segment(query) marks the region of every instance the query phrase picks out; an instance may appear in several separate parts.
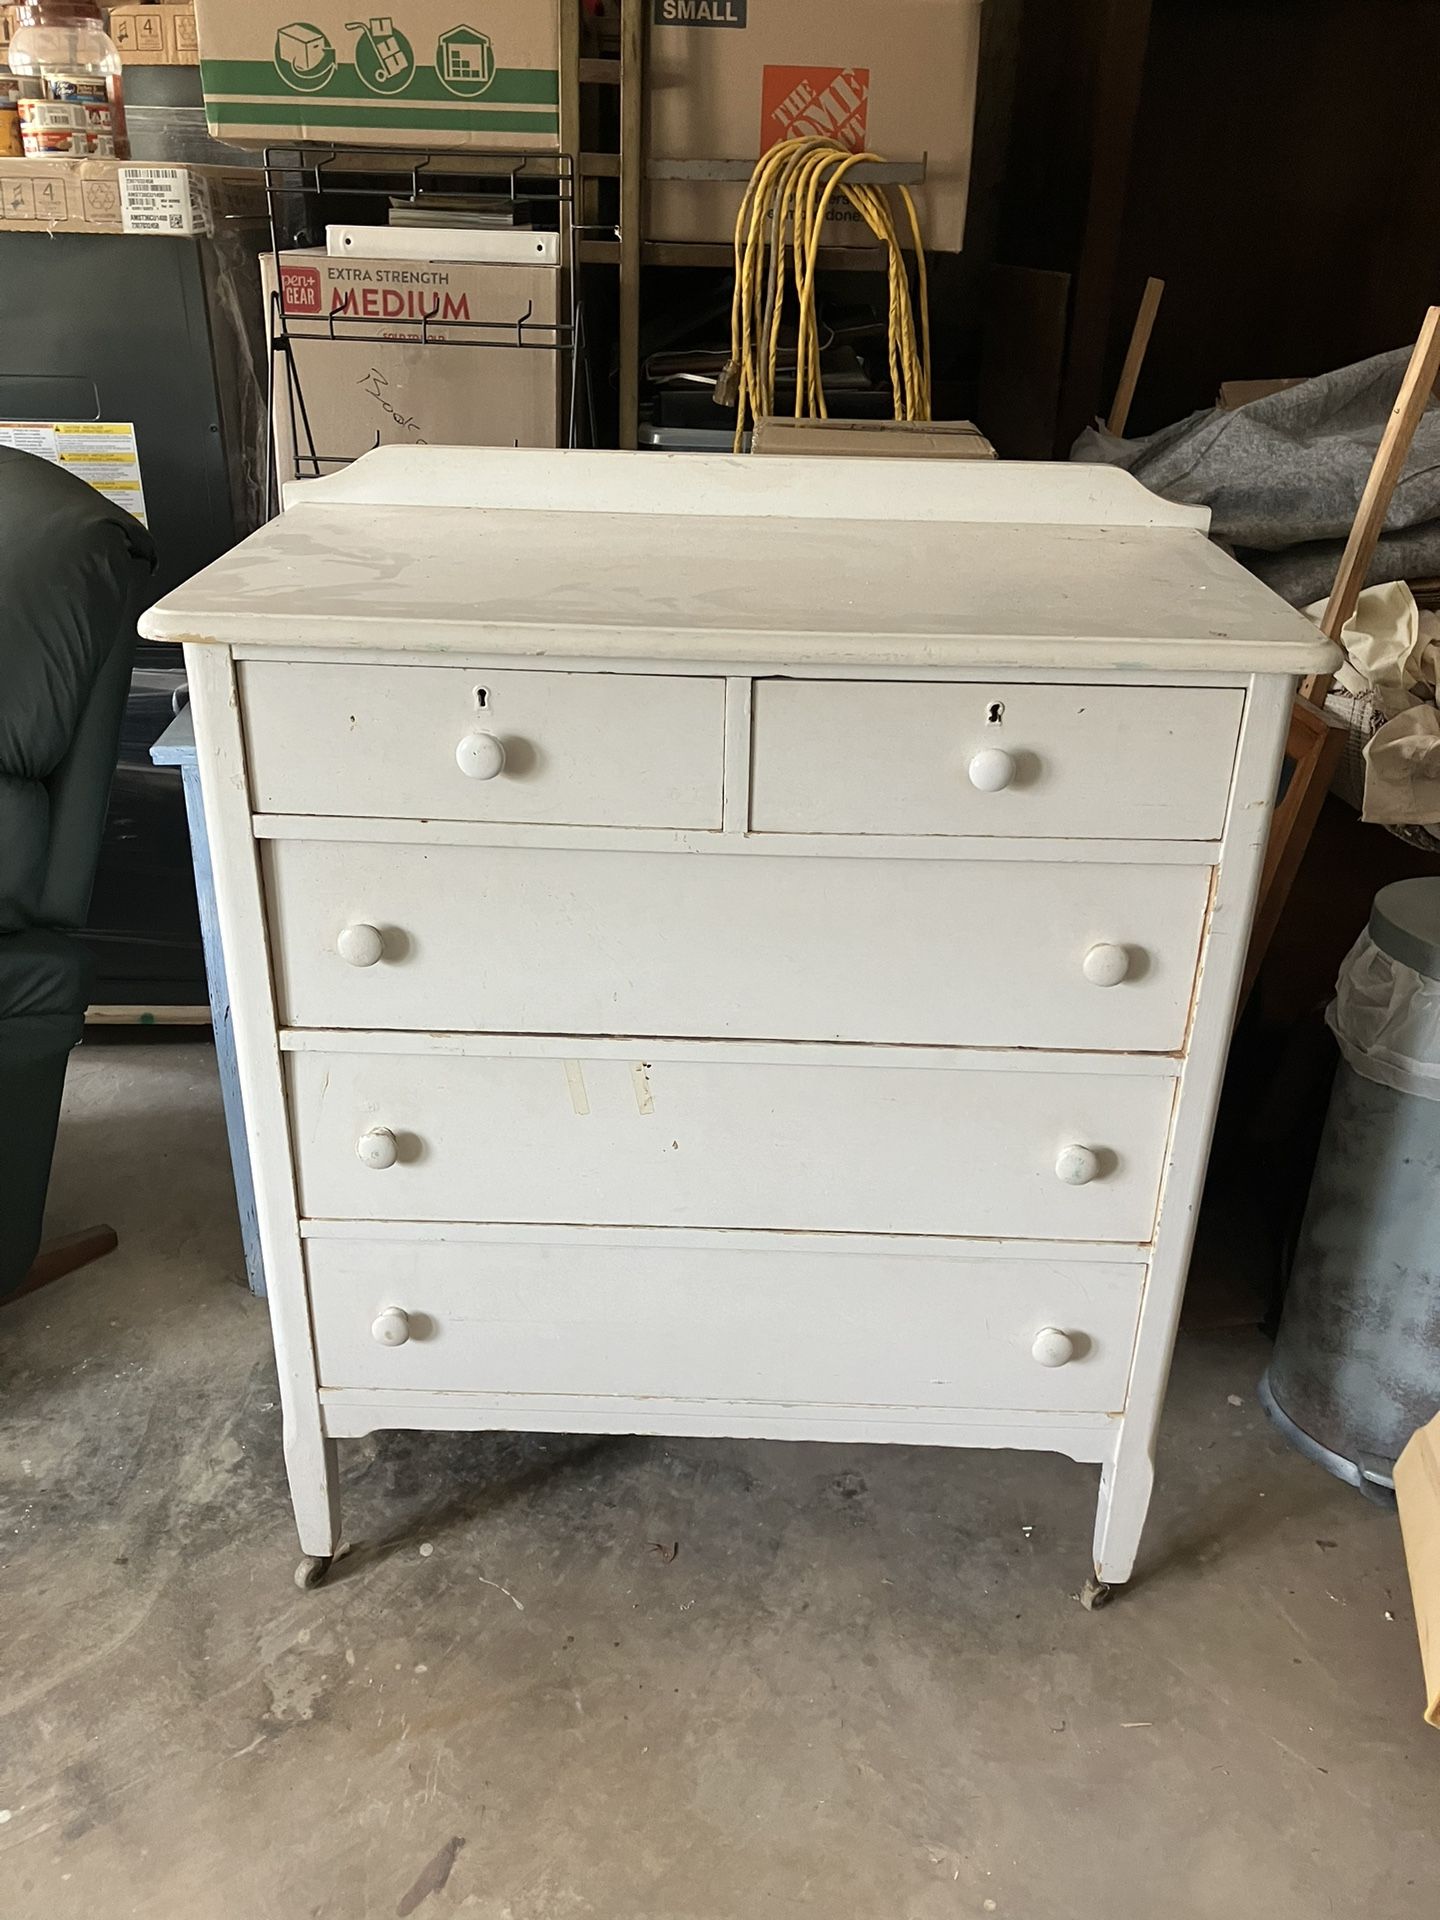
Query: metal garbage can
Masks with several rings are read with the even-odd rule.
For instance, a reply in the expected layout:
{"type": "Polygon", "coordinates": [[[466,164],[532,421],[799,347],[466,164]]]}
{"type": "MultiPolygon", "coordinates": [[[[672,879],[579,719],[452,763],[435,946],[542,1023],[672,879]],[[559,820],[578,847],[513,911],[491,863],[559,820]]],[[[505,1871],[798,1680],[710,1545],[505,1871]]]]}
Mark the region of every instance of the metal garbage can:
{"type": "Polygon", "coordinates": [[[1413,1432],[1440,1411],[1440,878],[1421,878],[1388,885],[1376,897],[1368,929],[1347,958],[1327,1017],[1342,1052],[1273,1355],[1259,1393],[1268,1413],[1295,1446],[1340,1478],[1378,1498],[1393,1494],[1393,1464],[1413,1432]]]}

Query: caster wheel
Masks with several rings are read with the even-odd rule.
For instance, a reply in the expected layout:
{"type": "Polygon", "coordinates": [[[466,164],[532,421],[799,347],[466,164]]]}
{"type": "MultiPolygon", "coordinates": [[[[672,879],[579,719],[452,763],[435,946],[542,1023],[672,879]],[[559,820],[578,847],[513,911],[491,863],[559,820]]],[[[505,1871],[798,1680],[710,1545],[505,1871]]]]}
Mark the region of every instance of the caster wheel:
{"type": "Polygon", "coordinates": [[[1087,1611],[1093,1611],[1107,1606],[1114,1598],[1115,1590],[1111,1586],[1100,1581],[1092,1576],[1085,1582],[1080,1595],[1081,1606],[1087,1611]]]}
{"type": "Polygon", "coordinates": [[[313,1590],[322,1583],[332,1564],[333,1556],[304,1556],[295,1569],[294,1578],[296,1586],[303,1591],[313,1590]]]}

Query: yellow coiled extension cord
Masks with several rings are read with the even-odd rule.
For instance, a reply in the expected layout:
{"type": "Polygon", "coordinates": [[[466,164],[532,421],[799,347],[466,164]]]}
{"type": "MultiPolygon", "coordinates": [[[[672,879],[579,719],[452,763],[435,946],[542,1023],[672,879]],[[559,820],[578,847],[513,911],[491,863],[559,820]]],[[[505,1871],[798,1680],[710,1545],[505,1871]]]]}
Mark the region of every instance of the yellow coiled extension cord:
{"type": "Polygon", "coordinates": [[[782,316],[787,294],[786,257],[790,257],[798,306],[796,418],[829,418],[823,387],[815,288],[824,224],[837,193],[849,201],[887,250],[889,293],[888,353],[896,420],[926,421],[931,418],[931,348],[926,261],[916,209],[908,188],[899,187],[918,264],[919,331],[903,250],[885,190],[848,178],[857,166],[881,159],[871,152],[853,152],[824,137],[783,142],[764,155],[753,173],[738,215],[735,234],[735,287],[732,310],[732,355],[715,397],[722,404],[737,403],[735,450],[741,452],[748,421],[773,413],[782,316]]]}

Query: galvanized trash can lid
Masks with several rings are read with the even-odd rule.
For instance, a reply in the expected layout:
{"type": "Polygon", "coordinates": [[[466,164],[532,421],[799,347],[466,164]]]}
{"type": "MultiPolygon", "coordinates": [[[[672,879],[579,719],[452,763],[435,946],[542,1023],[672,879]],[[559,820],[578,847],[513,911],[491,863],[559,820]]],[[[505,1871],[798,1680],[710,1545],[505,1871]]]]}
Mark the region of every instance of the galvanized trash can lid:
{"type": "Polygon", "coordinates": [[[1387,885],[1375,896],[1369,926],[1370,939],[1391,959],[1432,980],[1440,981],[1440,876],[1412,878],[1387,885]]]}

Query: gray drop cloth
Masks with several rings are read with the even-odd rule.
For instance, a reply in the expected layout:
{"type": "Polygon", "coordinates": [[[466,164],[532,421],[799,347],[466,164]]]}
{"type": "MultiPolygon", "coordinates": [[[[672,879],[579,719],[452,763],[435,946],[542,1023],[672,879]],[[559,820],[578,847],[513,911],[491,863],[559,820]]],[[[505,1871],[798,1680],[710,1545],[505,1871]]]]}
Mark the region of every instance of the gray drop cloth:
{"type": "MultiPolygon", "coordinates": [[[[1293,605],[1302,606],[1329,592],[1379,443],[1410,357],[1406,347],[1304,382],[1232,412],[1215,409],[1199,412],[1145,439],[1129,441],[1090,428],[1076,442],[1071,459],[1121,466],[1155,493],[1178,503],[1211,507],[1213,536],[1233,548],[1242,562],[1293,605]]],[[[1440,574],[1440,409],[1432,404],[1419,424],[1411,454],[1394,498],[1367,583],[1440,574]]]]}

